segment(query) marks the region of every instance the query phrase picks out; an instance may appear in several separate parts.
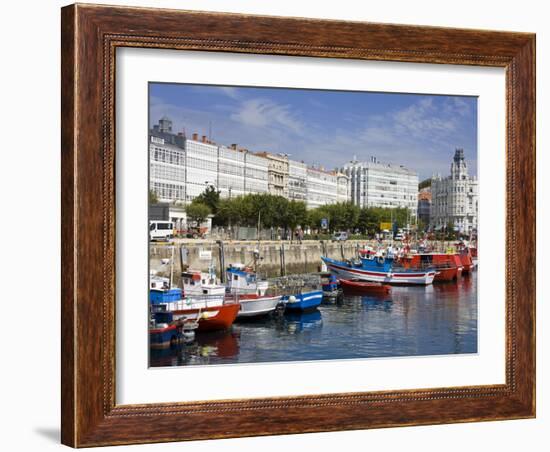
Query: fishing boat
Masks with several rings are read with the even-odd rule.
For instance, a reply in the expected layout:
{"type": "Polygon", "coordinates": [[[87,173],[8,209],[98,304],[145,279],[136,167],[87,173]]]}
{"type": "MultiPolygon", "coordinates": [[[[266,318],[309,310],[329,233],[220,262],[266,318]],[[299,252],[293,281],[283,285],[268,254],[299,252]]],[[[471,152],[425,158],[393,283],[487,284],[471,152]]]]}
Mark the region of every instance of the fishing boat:
{"type": "Polygon", "coordinates": [[[281,296],[277,295],[270,295],[266,294],[270,283],[266,280],[260,280],[255,272],[249,267],[239,264],[231,264],[227,269],[226,273],[227,279],[227,290],[228,294],[225,299],[232,300],[238,300],[241,307],[237,318],[247,318],[259,316],[263,316],[275,311],[281,302],[281,296]]]}
{"type": "Polygon", "coordinates": [[[379,282],[387,284],[412,285],[428,285],[432,283],[436,274],[436,270],[432,268],[418,270],[412,269],[408,269],[395,265],[393,258],[378,254],[376,255],[369,255],[353,261],[349,260],[343,261],[336,260],[323,256],[322,259],[325,263],[330,271],[340,279],[354,280],[353,279],[372,282],[379,282]]]}
{"type": "Polygon", "coordinates": [[[463,266],[459,255],[452,253],[423,253],[421,254],[410,254],[400,257],[399,262],[406,268],[412,269],[427,268],[434,268],[437,272],[433,282],[441,282],[456,281],[462,276],[463,266]]]}
{"type": "Polygon", "coordinates": [[[153,313],[168,312],[172,314],[174,320],[186,319],[198,322],[198,331],[206,331],[221,330],[229,328],[233,323],[240,308],[239,300],[225,300],[225,288],[221,286],[223,290],[220,292],[218,287],[214,285],[210,286],[211,292],[203,293],[203,289],[197,289],[187,294],[180,289],[171,287],[166,283],[161,286],[157,284],[155,288],[150,288],[150,302],[153,313]]]}
{"type": "Polygon", "coordinates": [[[166,303],[179,300],[182,298],[182,289],[172,286],[169,278],[161,277],[162,276],[150,275],[150,302],[153,304],[166,303]]]}
{"type": "Polygon", "coordinates": [[[253,294],[260,296],[264,296],[269,286],[268,280],[260,280],[252,268],[240,263],[234,263],[229,265],[226,271],[227,283],[227,288],[230,293],[242,295],[253,294]]]}
{"type": "Polygon", "coordinates": [[[230,328],[234,322],[240,309],[240,304],[232,300],[226,300],[222,297],[216,297],[210,298],[206,296],[201,300],[197,297],[185,298],[177,302],[168,303],[163,305],[164,310],[172,313],[175,319],[185,318],[197,321],[198,325],[197,331],[201,332],[208,331],[224,330],[230,328]]]}
{"type": "Polygon", "coordinates": [[[262,296],[254,294],[248,294],[240,295],[236,295],[232,295],[232,297],[237,297],[240,304],[240,309],[238,313],[238,318],[246,318],[264,316],[275,311],[281,302],[281,295],[275,295],[271,296],[267,295],[262,296]]]}
{"type": "Polygon", "coordinates": [[[292,295],[287,295],[282,297],[282,300],[285,305],[285,311],[301,311],[301,312],[314,310],[321,304],[323,297],[323,291],[319,290],[315,290],[309,291],[302,292],[292,295]]]}
{"type": "Polygon", "coordinates": [[[214,267],[210,265],[208,272],[203,272],[196,270],[187,270],[181,273],[183,293],[186,297],[200,296],[225,296],[226,292],[226,287],[223,285],[218,283],[214,267]]]}
{"type": "Polygon", "coordinates": [[[195,331],[198,327],[197,322],[183,318],[179,320],[174,320],[172,313],[166,312],[159,312],[154,314],[151,323],[149,330],[149,340],[150,348],[155,349],[162,349],[175,346],[181,343],[188,343],[193,341],[195,337],[195,331]]]}
{"type": "Polygon", "coordinates": [[[344,292],[350,294],[381,295],[385,295],[391,292],[391,286],[377,282],[371,282],[358,280],[354,280],[340,279],[339,282],[344,292]]]}
{"type": "Polygon", "coordinates": [[[469,241],[462,241],[456,243],[456,248],[461,260],[463,268],[463,274],[467,275],[472,272],[475,267],[477,263],[477,247],[472,247],[469,241]],[[475,253],[475,259],[473,258],[475,253]]]}
{"type": "Polygon", "coordinates": [[[150,304],[153,315],[162,312],[171,313],[174,321],[183,320],[197,322],[197,331],[211,331],[229,329],[234,322],[240,309],[240,305],[237,299],[226,300],[225,286],[218,284],[216,280],[214,268],[211,264],[207,273],[190,270],[181,273],[183,289],[172,286],[174,248],[172,248],[172,255],[169,260],[170,266],[170,278],[161,277],[156,275],[150,275],[150,304]]]}

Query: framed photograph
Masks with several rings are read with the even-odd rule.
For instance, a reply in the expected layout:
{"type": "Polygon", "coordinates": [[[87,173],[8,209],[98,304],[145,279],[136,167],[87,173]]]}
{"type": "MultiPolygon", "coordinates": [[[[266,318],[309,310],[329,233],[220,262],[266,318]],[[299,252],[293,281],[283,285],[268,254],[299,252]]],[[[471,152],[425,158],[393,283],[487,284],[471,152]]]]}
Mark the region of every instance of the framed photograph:
{"type": "Polygon", "coordinates": [[[534,34],[76,4],[62,8],[62,443],[78,447],[526,418],[535,417],[535,38],[534,34]]]}

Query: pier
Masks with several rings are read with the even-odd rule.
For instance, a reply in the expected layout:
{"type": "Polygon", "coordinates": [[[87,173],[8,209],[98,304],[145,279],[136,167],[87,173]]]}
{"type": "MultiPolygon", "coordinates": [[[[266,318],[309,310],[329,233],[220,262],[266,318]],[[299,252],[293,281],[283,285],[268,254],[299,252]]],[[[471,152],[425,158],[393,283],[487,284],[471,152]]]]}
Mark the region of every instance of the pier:
{"type": "MultiPolygon", "coordinates": [[[[259,274],[264,277],[271,278],[290,275],[313,273],[320,271],[321,255],[338,260],[355,258],[359,249],[366,245],[376,247],[380,244],[374,240],[325,241],[318,240],[291,241],[226,241],[176,239],[169,243],[155,242],[150,242],[150,268],[168,276],[170,271],[169,265],[164,264],[172,258],[172,248],[174,248],[174,282],[179,284],[179,276],[183,267],[191,268],[195,270],[206,271],[212,263],[215,265],[218,277],[223,278],[224,274],[219,270],[225,268],[228,264],[237,262],[257,267],[259,274]]],[[[451,242],[440,242],[429,243],[436,250],[443,252],[451,246],[451,242]]],[[[394,242],[393,246],[402,246],[400,242],[394,242]]],[[[385,241],[382,245],[386,246],[391,243],[385,241]]]]}

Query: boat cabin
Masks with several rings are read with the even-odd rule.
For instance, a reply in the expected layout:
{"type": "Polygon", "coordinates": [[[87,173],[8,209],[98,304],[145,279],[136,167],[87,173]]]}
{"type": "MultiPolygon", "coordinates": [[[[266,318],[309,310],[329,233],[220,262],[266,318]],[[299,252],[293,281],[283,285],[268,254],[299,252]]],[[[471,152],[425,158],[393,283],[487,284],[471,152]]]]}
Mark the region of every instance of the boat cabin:
{"type": "Polygon", "coordinates": [[[254,293],[260,296],[264,296],[268,286],[268,281],[258,280],[257,274],[249,267],[245,266],[242,264],[232,264],[226,269],[227,282],[227,286],[231,293],[249,294],[254,293]]]}

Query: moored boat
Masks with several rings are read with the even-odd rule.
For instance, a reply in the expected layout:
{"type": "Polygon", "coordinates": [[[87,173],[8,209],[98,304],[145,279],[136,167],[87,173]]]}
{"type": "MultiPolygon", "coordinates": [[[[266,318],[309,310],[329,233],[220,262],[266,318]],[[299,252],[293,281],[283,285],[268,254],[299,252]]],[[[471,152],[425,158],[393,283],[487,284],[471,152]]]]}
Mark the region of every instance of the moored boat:
{"type": "Polygon", "coordinates": [[[268,281],[259,279],[256,273],[251,268],[239,263],[233,263],[226,269],[227,285],[228,292],[241,295],[252,294],[260,296],[264,296],[269,286],[268,281]]]}
{"type": "Polygon", "coordinates": [[[266,280],[260,280],[255,272],[249,267],[239,264],[231,264],[227,269],[226,273],[227,279],[227,290],[228,294],[225,299],[232,300],[238,300],[241,306],[238,314],[238,318],[247,318],[266,315],[276,310],[281,301],[281,296],[277,295],[266,295],[270,283],[266,280]]]}
{"type": "Polygon", "coordinates": [[[203,293],[203,288],[190,291],[189,295],[182,293],[181,289],[172,288],[165,283],[162,287],[151,288],[150,293],[150,297],[151,309],[153,313],[168,312],[172,314],[174,320],[178,320],[185,319],[198,322],[198,331],[209,331],[229,328],[233,323],[240,308],[239,300],[225,300],[225,290],[219,291],[218,287],[212,285],[207,293],[203,293]]]}
{"type": "Polygon", "coordinates": [[[371,282],[358,280],[354,280],[340,279],[339,282],[344,292],[350,294],[362,294],[385,295],[391,292],[391,286],[377,282],[371,282]]]}
{"type": "Polygon", "coordinates": [[[463,267],[459,255],[446,253],[424,253],[420,254],[410,254],[400,257],[399,261],[405,268],[414,269],[418,269],[430,267],[437,271],[434,282],[452,281],[459,279],[462,273],[463,267]]]}
{"type": "Polygon", "coordinates": [[[179,320],[174,320],[172,313],[166,312],[161,312],[154,314],[153,319],[149,328],[149,344],[151,349],[162,349],[175,346],[178,344],[192,342],[195,337],[195,331],[198,327],[197,322],[183,318],[179,320]]]}
{"type": "Polygon", "coordinates": [[[386,258],[380,255],[370,255],[357,261],[339,261],[326,257],[322,257],[329,270],[340,279],[354,279],[372,282],[379,282],[387,284],[412,285],[428,285],[432,283],[436,274],[435,269],[431,268],[418,270],[414,269],[409,269],[395,266],[393,258],[386,258]]]}
{"type": "Polygon", "coordinates": [[[282,300],[285,304],[285,311],[308,311],[316,309],[320,305],[322,301],[323,295],[323,291],[319,290],[314,290],[312,291],[308,291],[302,292],[292,295],[283,296],[282,300]]]}
{"type": "Polygon", "coordinates": [[[210,267],[208,273],[195,270],[188,270],[181,273],[184,296],[188,297],[199,296],[199,297],[206,296],[213,297],[218,296],[225,297],[226,289],[225,285],[218,284],[216,277],[214,268],[210,267]]]}
{"type": "Polygon", "coordinates": [[[173,314],[175,319],[184,317],[198,322],[198,332],[209,331],[224,330],[230,328],[234,322],[240,309],[240,303],[232,301],[226,302],[222,297],[222,301],[215,300],[209,305],[207,300],[204,300],[202,307],[196,298],[191,304],[184,300],[178,302],[167,304],[166,309],[173,314]]]}
{"type": "Polygon", "coordinates": [[[461,258],[460,259],[463,267],[462,273],[465,275],[470,274],[474,267],[474,263],[470,254],[468,250],[464,250],[457,255],[461,258]]]}
{"type": "Polygon", "coordinates": [[[278,305],[281,303],[281,296],[271,296],[265,295],[263,296],[252,294],[237,295],[234,295],[240,304],[240,309],[238,313],[238,318],[261,316],[266,315],[276,310],[278,305]]]}

